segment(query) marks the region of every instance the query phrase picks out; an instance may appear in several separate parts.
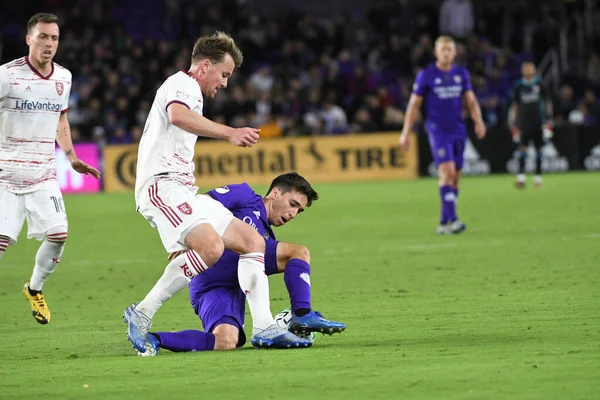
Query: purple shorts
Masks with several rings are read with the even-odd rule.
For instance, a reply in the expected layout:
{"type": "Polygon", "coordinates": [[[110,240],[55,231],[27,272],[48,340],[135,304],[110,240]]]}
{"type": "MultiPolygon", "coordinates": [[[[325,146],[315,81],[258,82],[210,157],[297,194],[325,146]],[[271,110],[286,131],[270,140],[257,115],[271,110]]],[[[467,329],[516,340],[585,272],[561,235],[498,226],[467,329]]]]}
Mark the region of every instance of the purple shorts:
{"type": "Polygon", "coordinates": [[[237,347],[243,346],[246,342],[246,338],[244,330],[245,308],[245,304],[246,298],[242,290],[238,287],[218,287],[210,290],[202,295],[198,301],[194,304],[194,308],[202,323],[205,331],[212,333],[216,326],[223,324],[229,324],[235,326],[239,329],[239,337],[237,347]]]}
{"type": "MultiPolygon", "coordinates": [[[[244,331],[245,311],[245,307],[246,297],[237,282],[231,282],[231,285],[214,287],[204,292],[198,293],[196,297],[192,300],[192,304],[203,325],[205,331],[212,332],[218,325],[225,324],[229,324],[235,326],[239,329],[239,336],[237,347],[242,347],[246,342],[246,336],[244,331]]],[[[276,251],[278,242],[274,240],[266,240],[265,265],[265,272],[269,275],[277,272],[277,262],[276,251]]],[[[210,268],[219,268],[218,264],[210,268]]],[[[235,267],[237,268],[237,258],[235,267]]]]}
{"type": "Polygon", "coordinates": [[[462,170],[464,163],[464,154],[466,143],[466,137],[446,136],[434,136],[430,134],[428,136],[433,157],[437,166],[445,162],[454,162],[457,170],[462,170]]]}

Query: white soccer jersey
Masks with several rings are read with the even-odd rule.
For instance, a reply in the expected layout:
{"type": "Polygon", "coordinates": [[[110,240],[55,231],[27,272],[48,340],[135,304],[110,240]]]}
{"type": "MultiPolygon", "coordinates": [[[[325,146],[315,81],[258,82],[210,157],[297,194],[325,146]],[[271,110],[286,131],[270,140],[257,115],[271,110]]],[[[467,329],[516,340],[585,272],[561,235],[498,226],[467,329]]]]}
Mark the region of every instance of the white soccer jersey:
{"type": "Polygon", "coordinates": [[[157,91],[145,125],[142,138],[139,145],[136,174],[135,195],[137,205],[148,180],[156,175],[167,175],[185,185],[193,185],[195,181],[194,172],[195,166],[193,160],[197,135],[193,134],[181,129],[170,123],[168,115],[167,107],[173,103],[178,103],[201,115],[203,107],[203,99],[198,82],[185,72],[180,71],[168,78],[157,91]]]}
{"type": "Polygon", "coordinates": [[[55,140],[58,121],[61,114],[67,111],[72,77],[71,72],[56,63],[52,63],[52,70],[48,76],[42,76],[29,62],[26,56],[0,66],[0,185],[15,193],[26,193],[34,191],[40,183],[55,179],[55,140]]]}

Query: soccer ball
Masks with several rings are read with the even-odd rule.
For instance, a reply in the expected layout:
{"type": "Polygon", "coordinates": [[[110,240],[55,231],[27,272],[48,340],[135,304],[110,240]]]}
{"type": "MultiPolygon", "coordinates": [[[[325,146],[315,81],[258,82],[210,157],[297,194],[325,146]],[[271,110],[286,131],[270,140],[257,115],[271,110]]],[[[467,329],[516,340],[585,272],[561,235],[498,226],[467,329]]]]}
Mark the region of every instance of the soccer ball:
{"type": "MultiPolygon", "coordinates": [[[[278,313],[275,317],[275,321],[278,326],[284,328],[288,329],[293,315],[291,308],[285,308],[278,313]]],[[[310,340],[314,343],[317,336],[316,331],[306,335],[298,334],[298,336],[310,340]]]]}

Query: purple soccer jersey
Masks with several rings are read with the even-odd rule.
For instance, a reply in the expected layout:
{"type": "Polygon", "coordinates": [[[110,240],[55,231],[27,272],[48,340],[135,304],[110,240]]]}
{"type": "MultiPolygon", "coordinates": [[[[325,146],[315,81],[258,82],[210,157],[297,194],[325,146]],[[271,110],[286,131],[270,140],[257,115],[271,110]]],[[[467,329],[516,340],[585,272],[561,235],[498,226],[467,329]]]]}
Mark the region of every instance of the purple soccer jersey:
{"type": "MultiPolygon", "coordinates": [[[[253,189],[245,183],[219,187],[206,193],[221,203],[232,212],[235,217],[250,225],[262,236],[267,240],[267,250],[265,256],[265,268],[268,275],[277,273],[276,254],[272,254],[276,247],[276,239],[267,217],[267,213],[261,196],[255,193],[253,189]]],[[[239,287],[237,270],[239,255],[226,249],[215,265],[193,279],[190,285],[190,295],[192,299],[199,293],[203,293],[216,287],[239,287]]]]}
{"type": "MultiPolygon", "coordinates": [[[[236,326],[240,329],[240,346],[246,340],[243,331],[245,312],[245,296],[239,286],[238,277],[238,265],[239,255],[226,249],[221,258],[210,268],[201,274],[194,277],[190,284],[190,299],[194,309],[202,321],[206,331],[211,331],[217,324],[226,323],[236,326]]],[[[269,275],[278,273],[276,255],[277,241],[267,218],[267,213],[261,196],[255,193],[248,184],[244,183],[217,188],[208,192],[211,197],[220,202],[233,213],[235,217],[252,226],[266,240],[265,263],[265,272],[269,275]]]]}
{"type": "Polygon", "coordinates": [[[451,161],[455,162],[458,169],[462,168],[464,161],[463,156],[466,138],[466,129],[462,115],[462,99],[465,92],[472,90],[469,72],[465,68],[453,65],[449,71],[442,71],[435,64],[431,64],[417,75],[413,88],[413,93],[423,97],[425,109],[425,128],[428,134],[432,153],[436,164],[451,161]]]}

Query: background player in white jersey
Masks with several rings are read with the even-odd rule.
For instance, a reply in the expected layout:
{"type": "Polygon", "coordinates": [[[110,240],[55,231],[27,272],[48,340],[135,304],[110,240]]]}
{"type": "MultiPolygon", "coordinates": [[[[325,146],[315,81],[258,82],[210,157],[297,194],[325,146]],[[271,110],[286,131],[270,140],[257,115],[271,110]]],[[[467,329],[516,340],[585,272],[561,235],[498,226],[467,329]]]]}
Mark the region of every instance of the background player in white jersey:
{"type": "Polygon", "coordinates": [[[71,85],[71,72],[52,61],[57,51],[59,39],[58,16],[41,13],[33,16],[28,22],[26,41],[29,48],[29,55],[0,66],[0,259],[9,245],[15,244],[26,218],[28,227],[28,237],[44,241],[37,252],[33,274],[22,290],[29,303],[35,320],[42,324],[49,323],[51,315],[41,291],[45,281],[57,266],[62,256],[67,236],[68,224],[61,192],[55,178],[55,140],[61,148],[77,172],[100,177],[100,172],[77,158],[72,144],[70,128],[66,115],[71,85]]]}
{"type": "Polygon", "coordinates": [[[126,309],[124,315],[128,328],[128,338],[139,352],[145,352],[148,332],[154,315],[163,303],[187,286],[192,278],[216,263],[226,248],[240,254],[237,278],[248,301],[253,321],[253,339],[263,347],[288,347],[305,345],[307,341],[276,325],[270,310],[268,281],[265,272],[264,257],[265,241],[252,227],[237,219],[222,204],[208,196],[197,194],[194,172],[194,149],[198,136],[229,140],[235,146],[250,147],[259,140],[258,130],[251,128],[233,128],[213,122],[202,116],[204,97],[213,98],[219,89],[225,88],[230,77],[243,60],[242,54],[229,34],[220,33],[199,38],[193,48],[190,68],[187,72],[181,71],[169,77],[158,89],[147,120],[139,147],[135,190],[136,208],[159,233],[165,249],[170,253],[190,249],[172,260],[155,286],[141,302],[126,309]]]}

